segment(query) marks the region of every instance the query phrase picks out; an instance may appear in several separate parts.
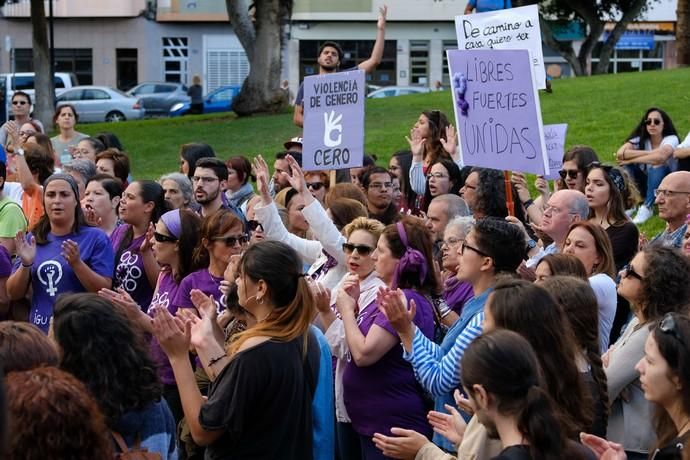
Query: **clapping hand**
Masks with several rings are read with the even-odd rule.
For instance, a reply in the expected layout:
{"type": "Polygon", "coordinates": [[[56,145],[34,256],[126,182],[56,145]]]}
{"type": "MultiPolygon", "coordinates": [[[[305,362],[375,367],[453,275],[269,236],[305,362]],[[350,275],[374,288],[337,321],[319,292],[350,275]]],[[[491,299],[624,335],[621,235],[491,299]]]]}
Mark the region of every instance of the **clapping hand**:
{"type": "Polygon", "coordinates": [[[33,235],[28,235],[25,231],[21,231],[16,234],[14,241],[15,241],[15,247],[16,255],[20,258],[22,265],[29,266],[33,264],[36,254],[36,243],[33,235]]]}
{"type": "Polygon", "coordinates": [[[447,404],[443,407],[450,412],[448,414],[436,411],[430,411],[427,417],[430,424],[435,432],[443,436],[456,446],[460,444],[464,435],[467,425],[463,418],[455,408],[447,404]]]}
{"type": "Polygon", "coordinates": [[[187,359],[191,343],[191,327],[192,325],[190,321],[185,322],[179,318],[173,317],[167,309],[159,306],[154,309],[153,329],[154,334],[165,353],[170,359],[177,358],[183,358],[187,359]]]}
{"type": "Polygon", "coordinates": [[[626,460],[627,458],[623,446],[619,444],[608,441],[607,440],[591,434],[581,433],[580,436],[581,443],[590,448],[599,460],[626,460]]]}
{"type": "Polygon", "coordinates": [[[384,456],[399,459],[414,459],[417,453],[429,440],[423,435],[413,430],[392,427],[391,432],[394,436],[388,436],[378,433],[374,433],[373,441],[377,448],[383,452],[384,456]]]}
{"type": "Polygon", "coordinates": [[[70,266],[73,266],[81,261],[80,256],[80,252],[78,244],[72,240],[68,239],[61,244],[61,254],[63,258],[67,261],[70,266]]]}
{"type": "Polygon", "coordinates": [[[413,319],[416,313],[416,304],[414,300],[411,300],[409,310],[407,306],[407,300],[402,290],[392,290],[388,288],[380,287],[377,296],[377,302],[379,310],[385,315],[389,322],[400,336],[404,335],[411,336],[414,329],[413,319]]]}

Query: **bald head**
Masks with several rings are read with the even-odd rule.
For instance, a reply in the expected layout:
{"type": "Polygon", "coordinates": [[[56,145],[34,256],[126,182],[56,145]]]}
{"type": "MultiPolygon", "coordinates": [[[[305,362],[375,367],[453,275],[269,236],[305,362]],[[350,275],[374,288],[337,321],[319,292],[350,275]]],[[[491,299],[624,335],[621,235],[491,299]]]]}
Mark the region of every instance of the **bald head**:
{"type": "Polygon", "coordinates": [[[678,171],[669,174],[664,178],[657,189],[655,203],[657,204],[659,212],[659,217],[667,222],[669,226],[669,230],[673,231],[681,226],[685,222],[687,214],[690,214],[690,172],[684,171],[678,171]]]}

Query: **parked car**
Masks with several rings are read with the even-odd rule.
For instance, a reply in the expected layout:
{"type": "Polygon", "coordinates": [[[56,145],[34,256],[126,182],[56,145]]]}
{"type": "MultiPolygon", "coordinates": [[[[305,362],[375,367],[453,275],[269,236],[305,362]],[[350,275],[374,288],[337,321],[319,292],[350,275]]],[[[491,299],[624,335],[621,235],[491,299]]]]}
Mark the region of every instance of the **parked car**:
{"type": "MultiPolygon", "coordinates": [[[[222,86],[212,91],[204,97],[203,108],[203,113],[230,112],[233,99],[238,95],[241,88],[238,84],[233,86],[222,86]]],[[[190,102],[181,102],[172,106],[170,110],[170,116],[174,117],[188,114],[190,109],[190,102]]]]}
{"type": "Polygon", "coordinates": [[[383,87],[368,94],[366,98],[380,98],[413,94],[429,93],[431,91],[429,87],[411,86],[406,87],[398,86],[386,86],[388,87],[383,87]]]}
{"type": "MultiPolygon", "coordinates": [[[[35,90],[34,86],[35,72],[17,72],[15,73],[0,73],[0,102],[2,102],[0,109],[0,124],[5,122],[11,116],[11,97],[15,91],[22,91],[28,94],[35,105],[35,90]]],[[[76,86],[78,83],[75,75],[71,73],[59,72],[54,72],[54,83],[56,95],[59,95],[67,89],[76,86]]]]}
{"type": "Polygon", "coordinates": [[[79,86],[66,91],[57,97],[57,106],[69,103],[76,108],[80,122],[113,122],[143,118],[144,111],[139,100],[113,88],[101,86],[79,86]]]}
{"type": "Polygon", "coordinates": [[[131,97],[134,97],[140,100],[146,115],[167,115],[173,105],[182,102],[189,102],[190,98],[187,94],[187,86],[181,83],[161,82],[145,82],[139,84],[125,93],[131,97]]]}

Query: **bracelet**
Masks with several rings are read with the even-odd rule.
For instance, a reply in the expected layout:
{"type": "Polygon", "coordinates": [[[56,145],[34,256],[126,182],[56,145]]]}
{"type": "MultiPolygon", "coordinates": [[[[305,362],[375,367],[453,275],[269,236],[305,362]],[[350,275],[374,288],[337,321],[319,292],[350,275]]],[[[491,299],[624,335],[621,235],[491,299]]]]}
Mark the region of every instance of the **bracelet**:
{"type": "Polygon", "coordinates": [[[210,360],[208,366],[211,367],[215,364],[219,362],[228,356],[225,354],[222,355],[217,357],[210,360]]]}
{"type": "Polygon", "coordinates": [[[534,203],[533,199],[529,198],[531,199],[526,200],[523,204],[525,208],[526,209],[530,207],[530,206],[534,204],[534,203]]]}

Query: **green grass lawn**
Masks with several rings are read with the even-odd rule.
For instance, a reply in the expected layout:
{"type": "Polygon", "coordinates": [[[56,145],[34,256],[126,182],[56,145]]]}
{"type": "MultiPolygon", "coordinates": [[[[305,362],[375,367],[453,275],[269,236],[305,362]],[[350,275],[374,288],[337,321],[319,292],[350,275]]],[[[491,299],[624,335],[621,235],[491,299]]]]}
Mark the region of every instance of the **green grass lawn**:
{"type": "MultiPolygon", "coordinates": [[[[539,92],[544,123],[569,123],[566,147],[578,144],[586,144],[593,147],[604,162],[613,162],[613,155],[648,107],[657,106],[668,112],[672,118],[682,140],[690,128],[690,68],[564,79],[553,81],[553,93],[539,92]]],[[[132,159],[134,178],[156,178],[160,175],[177,169],[179,145],[190,142],[204,142],[210,144],[221,158],[227,158],[233,155],[253,156],[262,153],[270,162],[274,154],[281,149],[284,141],[300,133],[292,123],[292,113],[238,118],[232,114],[190,116],[173,119],[157,119],[109,124],[84,124],[78,126],[78,130],[91,134],[110,130],[121,139],[132,159]]],[[[367,100],[365,149],[367,153],[375,154],[381,164],[386,164],[392,152],[408,147],[405,138],[421,111],[427,109],[440,109],[453,119],[451,94],[448,90],[426,94],[367,100]]],[[[663,227],[662,222],[655,218],[641,227],[648,234],[653,234],[663,227]]]]}

